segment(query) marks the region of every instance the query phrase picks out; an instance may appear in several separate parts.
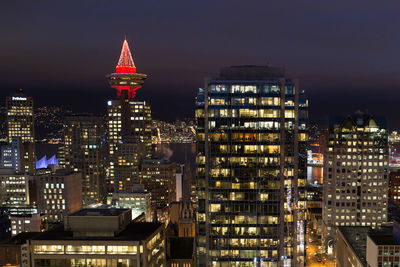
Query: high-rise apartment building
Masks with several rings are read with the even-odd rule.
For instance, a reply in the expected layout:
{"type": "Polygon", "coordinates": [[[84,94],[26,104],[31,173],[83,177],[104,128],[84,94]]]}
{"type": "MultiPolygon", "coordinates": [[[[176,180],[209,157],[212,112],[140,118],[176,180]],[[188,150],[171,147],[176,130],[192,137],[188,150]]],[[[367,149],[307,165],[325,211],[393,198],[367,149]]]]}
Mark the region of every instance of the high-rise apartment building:
{"type": "Polygon", "coordinates": [[[151,159],[147,159],[143,161],[141,174],[142,176],[142,183],[147,191],[151,192],[151,202],[153,207],[159,209],[163,209],[167,207],[170,202],[176,201],[176,176],[177,164],[165,160],[151,159]]]}
{"type": "Polygon", "coordinates": [[[198,228],[198,252],[199,266],[304,266],[305,207],[306,197],[304,188],[306,184],[306,140],[307,100],[297,81],[285,78],[283,69],[264,66],[235,66],[223,68],[218,76],[206,81],[205,88],[200,90],[196,100],[197,138],[197,148],[198,228]]]}
{"type": "Polygon", "coordinates": [[[327,243],[334,238],[336,226],[361,226],[378,227],[387,221],[388,179],[388,136],[384,123],[370,115],[359,112],[345,118],[331,119],[324,158],[323,209],[323,217],[325,228],[324,238],[327,243]]]}
{"type": "Polygon", "coordinates": [[[25,95],[22,89],[20,89],[12,95],[6,98],[7,122],[8,139],[11,144],[14,137],[20,137],[22,144],[20,148],[22,153],[20,158],[21,164],[21,172],[35,172],[35,148],[34,125],[34,121],[33,98],[25,95]]]}
{"type": "Polygon", "coordinates": [[[84,205],[102,202],[105,200],[105,152],[103,139],[105,135],[105,131],[102,116],[90,115],[74,115],[65,117],[64,132],[64,142],[65,168],[69,169],[76,172],[80,172],[82,177],[82,198],[84,205]]]}
{"type": "Polygon", "coordinates": [[[132,186],[139,177],[138,168],[142,158],[151,157],[151,112],[150,105],[145,101],[134,100],[136,90],[142,86],[147,75],[137,73],[126,39],[125,38],[123,45],[120,58],[115,73],[107,75],[110,86],[116,89],[117,97],[116,99],[108,101],[107,109],[108,115],[107,119],[108,131],[109,156],[108,177],[108,182],[115,191],[130,191],[132,186]],[[127,169],[133,170],[127,176],[127,169]],[[134,159],[128,159],[133,157],[134,159]]]}

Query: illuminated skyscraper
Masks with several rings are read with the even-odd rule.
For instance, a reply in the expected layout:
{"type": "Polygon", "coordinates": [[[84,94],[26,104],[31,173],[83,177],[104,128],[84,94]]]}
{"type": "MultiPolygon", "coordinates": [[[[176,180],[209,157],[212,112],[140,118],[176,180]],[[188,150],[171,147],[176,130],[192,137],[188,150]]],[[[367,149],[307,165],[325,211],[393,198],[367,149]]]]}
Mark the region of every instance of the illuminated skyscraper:
{"type": "Polygon", "coordinates": [[[335,237],[336,227],[341,226],[360,226],[379,227],[387,221],[388,178],[388,135],[384,121],[367,114],[359,112],[345,118],[331,119],[324,158],[323,201],[323,217],[325,229],[324,236],[325,244],[330,244],[335,237]]]}
{"type": "Polygon", "coordinates": [[[80,172],[82,176],[82,198],[84,205],[102,202],[105,200],[105,189],[104,185],[105,179],[105,155],[105,151],[103,139],[105,135],[104,123],[103,116],[91,115],[74,115],[72,116],[66,116],[64,126],[64,138],[65,168],[69,169],[76,172],[80,172]]]}
{"type": "Polygon", "coordinates": [[[296,80],[286,79],[282,69],[262,66],[236,66],[221,69],[220,75],[207,81],[204,90],[200,89],[196,100],[197,136],[198,240],[198,252],[199,266],[304,266],[304,254],[306,162],[306,140],[307,101],[296,80]]]}
{"type": "Polygon", "coordinates": [[[20,151],[20,161],[21,165],[20,170],[23,172],[35,172],[35,146],[34,125],[34,121],[33,98],[25,95],[22,89],[20,89],[12,95],[6,98],[7,120],[8,139],[11,144],[13,137],[20,137],[21,142],[20,151]]]}
{"type": "Polygon", "coordinates": [[[131,191],[133,184],[139,180],[139,164],[142,158],[149,158],[151,155],[151,112],[150,105],[145,101],[139,101],[134,99],[136,91],[142,86],[147,75],[137,73],[135,65],[131,55],[127,40],[125,38],[123,45],[119,61],[116,67],[116,72],[106,76],[109,82],[110,86],[116,89],[117,97],[116,99],[108,101],[108,116],[107,120],[108,128],[109,157],[108,176],[108,184],[116,191],[131,191]]]}

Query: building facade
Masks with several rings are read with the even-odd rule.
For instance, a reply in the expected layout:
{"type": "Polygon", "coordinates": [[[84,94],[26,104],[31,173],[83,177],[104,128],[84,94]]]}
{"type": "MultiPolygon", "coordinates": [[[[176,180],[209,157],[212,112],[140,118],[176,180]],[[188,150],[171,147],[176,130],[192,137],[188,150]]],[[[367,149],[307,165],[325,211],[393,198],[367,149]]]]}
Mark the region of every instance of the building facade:
{"type": "Polygon", "coordinates": [[[21,141],[21,137],[13,137],[11,141],[11,144],[1,146],[1,168],[10,168],[14,170],[16,172],[20,172],[24,170],[22,170],[21,161],[21,157],[24,156],[20,154],[22,153],[21,146],[22,146],[21,141]]]}
{"type": "Polygon", "coordinates": [[[13,169],[0,169],[0,206],[22,206],[30,204],[30,188],[29,186],[30,176],[27,174],[16,173],[13,169]]]}
{"type": "Polygon", "coordinates": [[[131,209],[132,215],[132,221],[139,216],[144,213],[145,215],[145,221],[150,222],[152,219],[151,196],[151,193],[143,190],[134,190],[134,192],[114,192],[111,196],[107,197],[107,204],[113,207],[118,208],[131,209]]]}
{"type": "Polygon", "coordinates": [[[130,210],[126,209],[85,209],[76,212],[66,217],[63,225],[57,227],[41,234],[31,240],[31,267],[40,266],[88,266],[101,267],[105,266],[126,267],[136,266],[137,267],[152,267],[165,266],[166,262],[165,257],[165,248],[163,226],[161,223],[139,223],[131,222],[131,217],[130,210]]]}
{"type": "Polygon", "coordinates": [[[104,125],[102,116],[90,115],[65,116],[64,133],[64,146],[65,168],[81,173],[82,179],[82,198],[84,205],[102,202],[105,200],[105,149],[103,139],[105,135],[104,125]]]}
{"type": "Polygon", "coordinates": [[[14,236],[24,232],[39,232],[44,229],[44,225],[42,223],[43,217],[45,217],[38,213],[29,214],[19,215],[14,215],[10,217],[11,223],[11,230],[12,236],[14,236]]]}
{"type": "Polygon", "coordinates": [[[159,209],[163,209],[167,207],[170,202],[176,201],[176,175],[177,165],[168,161],[164,160],[152,159],[147,159],[143,161],[141,173],[142,176],[141,183],[144,184],[146,190],[151,192],[151,201],[153,207],[159,209]]]}
{"type": "Polygon", "coordinates": [[[324,158],[323,209],[323,217],[325,228],[323,239],[327,242],[334,239],[335,227],[340,226],[361,226],[378,227],[387,221],[388,177],[388,136],[384,124],[368,114],[357,113],[344,119],[331,120],[324,158]]]}
{"type": "Polygon", "coordinates": [[[389,175],[389,202],[393,203],[399,206],[400,206],[400,171],[398,170],[396,171],[391,171],[389,175]]]}
{"type": "Polygon", "coordinates": [[[33,98],[25,95],[22,89],[20,89],[12,95],[6,98],[7,122],[8,139],[11,145],[13,137],[20,137],[21,141],[21,151],[22,157],[20,158],[21,166],[20,170],[23,172],[35,172],[35,144],[34,125],[34,121],[33,98]]]}
{"type": "Polygon", "coordinates": [[[56,170],[58,171],[33,176],[37,191],[38,207],[39,212],[44,213],[45,221],[50,224],[62,222],[65,216],[82,208],[81,174],[63,170],[56,170]]]}
{"type": "Polygon", "coordinates": [[[263,66],[237,66],[222,69],[218,76],[206,81],[205,88],[200,90],[196,100],[197,140],[198,251],[199,266],[304,266],[305,199],[306,169],[306,140],[307,101],[296,80],[286,79],[282,69],[263,66]]]}

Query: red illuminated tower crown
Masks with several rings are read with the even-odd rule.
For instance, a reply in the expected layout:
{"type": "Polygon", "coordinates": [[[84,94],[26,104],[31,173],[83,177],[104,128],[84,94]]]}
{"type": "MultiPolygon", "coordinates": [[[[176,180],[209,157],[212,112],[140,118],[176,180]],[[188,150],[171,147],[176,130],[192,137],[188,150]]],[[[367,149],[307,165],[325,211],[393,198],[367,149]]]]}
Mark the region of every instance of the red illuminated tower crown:
{"type": "Polygon", "coordinates": [[[136,73],[136,69],[129,47],[128,43],[125,36],[122,48],[121,54],[118,63],[116,67],[116,72],[108,75],[106,77],[108,80],[111,87],[116,89],[117,93],[117,97],[122,95],[128,97],[129,99],[133,99],[137,90],[142,87],[144,81],[148,76],[145,74],[136,73]]]}

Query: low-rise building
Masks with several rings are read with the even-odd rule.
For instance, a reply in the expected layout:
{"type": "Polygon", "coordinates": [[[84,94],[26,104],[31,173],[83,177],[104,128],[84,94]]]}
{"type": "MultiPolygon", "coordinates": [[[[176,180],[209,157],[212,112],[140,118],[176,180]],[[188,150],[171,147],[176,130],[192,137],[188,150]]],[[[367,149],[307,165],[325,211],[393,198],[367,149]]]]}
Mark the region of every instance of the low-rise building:
{"type": "Polygon", "coordinates": [[[366,266],[366,241],[367,237],[370,227],[355,226],[351,227],[337,227],[336,240],[335,251],[336,253],[337,267],[348,267],[352,266],[357,267],[361,267],[366,266]]]}
{"type": "Polygon", "coordinates": [[[30,256],[29,249],[30,239],[39,234],[38,232],[26,232],[17,235],[12,238],[6,242],[0,244],[0,266],[4,266],[11,267],[15,266],[22,267],[30,267],[30,256]]]}
{"type": "Polygon", "coordinates": [[[63,221],[63,217],[82,208],[82,198],[81,173],[75,173],[65,170],[58,170],[55,172],[46,173],[34,176],[34,181],[36,185],[38,204],[39,211],[45,213],[45,218],[48,223],[57,223],[63,221]]]}
{"type": "Polygon", "coordinates": [[[394,221],[393,226],[387,226],[376,229],[372,229],[369,227],[338,227],[336,245],[336,251],[337,267],[358,267],[365,266],[372,267],[395,266],[400,266],[400,225],[398,221],[394,221]]]}
{"type": "Polygon", "coordinates": [[[131,211],[128,209],[83,209],[65,217],[64,224],[43,233],[31,240],[31,263],[33,267],[39,266],[43,267],[48,266],[120,266],[126,267],[134,266],[138,267],[145,266],[147,267],[166,266],[163,224],[159,223],[137,222],[131,222],[131,211]]]}
{"type": "Polygon", "coordinates": [[[400,205],[400,170],[395,171],[391,172],[390,171],[389,178],[389,202],[393,203],[397,205],[400,205]]]}
{"type": "Polygon", "coordinates": [[[43,230],[43,226],[42,222],[44,216],[40,214],[36,213],[37,214],[33,214],[15,215],[10,217],[11,223],[11,228],[12,236],[25,232],[39,232],[43,230]]]}
{"type": "Polygon", "coordinates": [[[145,219],[148,223],[152,220],[151,197],[151,193],[144,190],[144,186],[139,184],[134,187],[134,192],[114,192],[111,196],[107,197],[107,204],[113,207],[118,208],[127,208],[131,209],[132,213],[132,221],[139,216],[144,213],[145,215],[145,219]]]}

